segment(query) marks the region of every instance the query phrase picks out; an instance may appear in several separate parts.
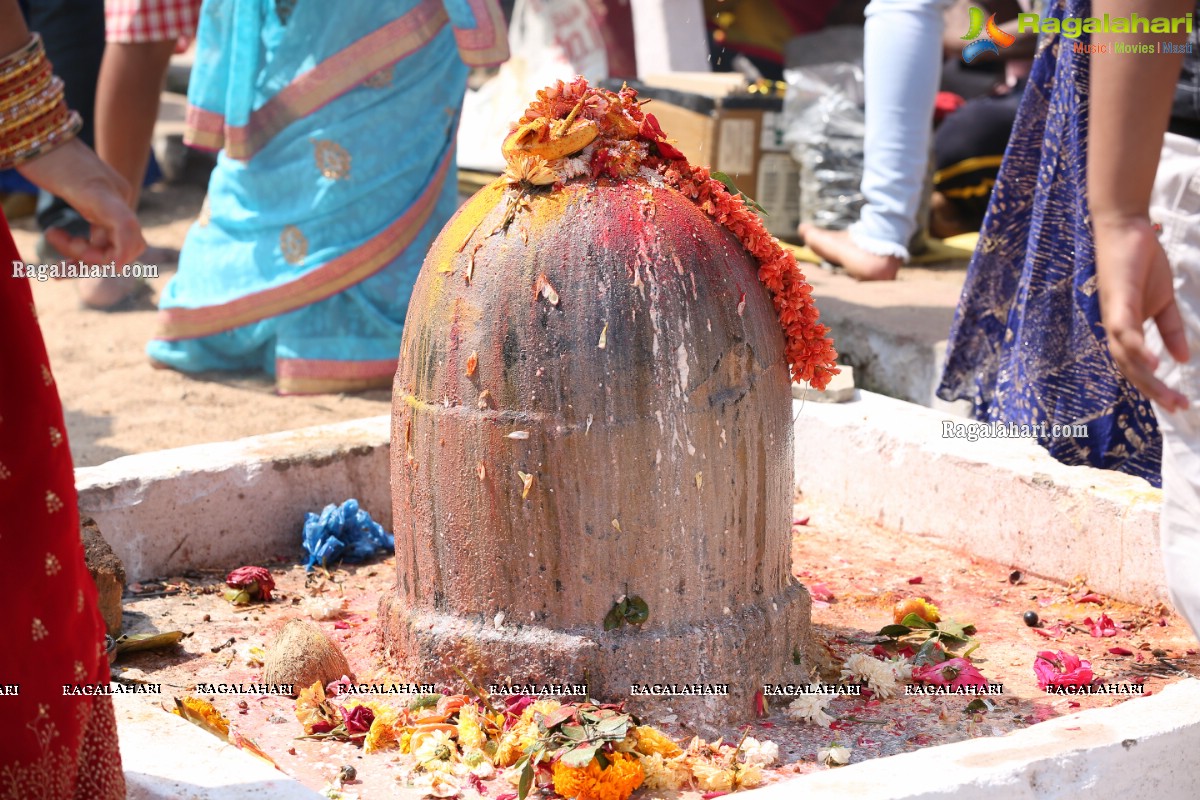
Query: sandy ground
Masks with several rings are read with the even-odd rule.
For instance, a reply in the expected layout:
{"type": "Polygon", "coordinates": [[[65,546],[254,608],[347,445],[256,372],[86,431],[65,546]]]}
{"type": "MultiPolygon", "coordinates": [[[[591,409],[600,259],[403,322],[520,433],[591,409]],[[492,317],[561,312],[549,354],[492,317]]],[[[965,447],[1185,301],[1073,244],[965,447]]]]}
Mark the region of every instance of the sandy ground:
{"type": "MultiPolygon", "coordinates": [[[[151,368],[144,350],[155,329],[156,298],[174,271],[174,264],[161,264],[159,278],[149,281],[153,293],[117,313],[83,309],[71,281],[34,282],[33,291],[51,362],[64,407],[69,439],[76,466],[93,466],[127,454],[230,439],[387,413],[390,407],[390,391],[377,391],[351,396],[279,397],[266,376],[218,374],[196,377],[151,368]]],[[[187,184],[157,187],[147,191],[140,213],[147,241],[158,247],[178,249],[200,208],[204,189],[187,184]]],[[[18,249],[26,261],[34,261],[38,229],[31,218],[11,221],[18,249]]]]}

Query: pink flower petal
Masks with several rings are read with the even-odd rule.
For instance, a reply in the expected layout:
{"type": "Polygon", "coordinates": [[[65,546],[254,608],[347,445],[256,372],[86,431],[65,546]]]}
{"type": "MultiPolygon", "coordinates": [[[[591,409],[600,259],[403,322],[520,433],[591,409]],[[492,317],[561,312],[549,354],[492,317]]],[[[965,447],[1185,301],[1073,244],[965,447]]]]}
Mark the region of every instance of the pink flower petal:
{"type": "Polygon", "coordinates": [[[808,586],[809,591],[813,599],[815,600],[828,602],[834,600],[834,594],[824,583],[815,583],[808,586]]]}

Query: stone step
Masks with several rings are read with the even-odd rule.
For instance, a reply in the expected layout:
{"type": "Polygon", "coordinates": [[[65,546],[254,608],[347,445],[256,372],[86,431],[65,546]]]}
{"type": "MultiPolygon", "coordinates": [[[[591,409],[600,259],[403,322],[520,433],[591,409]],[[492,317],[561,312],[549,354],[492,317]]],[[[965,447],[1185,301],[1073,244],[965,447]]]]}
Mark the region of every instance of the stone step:
{"type": "Polygon", "coordinates": [[[814,289],[813,296],[821,313],[822,322],[830,327],[841,362],[855,368],[855,384],[860,388],[964,417],[970,413],[967,401],[948,403],[937,398],[935,392],[942,373],[948,335],[967,269],[962,261],[943,266],[915,266],[903,268],[897,281],[862,283],[842,274],[834,274],[811,263],[801,265],[814,289]]]}

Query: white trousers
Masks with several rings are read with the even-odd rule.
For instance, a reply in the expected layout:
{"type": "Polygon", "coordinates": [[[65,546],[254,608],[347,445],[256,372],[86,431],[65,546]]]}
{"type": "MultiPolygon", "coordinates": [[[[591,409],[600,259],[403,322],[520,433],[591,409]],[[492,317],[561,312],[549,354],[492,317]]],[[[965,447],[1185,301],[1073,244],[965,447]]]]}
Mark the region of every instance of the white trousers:
{"type": "Polygon", "coordinates": [[[1147,344],[1162,362],[1156,376],[1189,398],[1191,406],[1182,412],[1170,413],[1154,405],[1163,437],[1162,477],[1164,500],[1161,518],[1161,541],[1170,597],[1176,609],[1186,618],[1194,633],[1200,638],[1200,141],[1168,133],[1165,139],[1151,199],[1151,219],[1162,226],[1160,238],[1173,269],[1176,298],[1187,332],[1191,360],[1180,365],[1168,355],[1151,320],[1146,325],[1147,344]]]}

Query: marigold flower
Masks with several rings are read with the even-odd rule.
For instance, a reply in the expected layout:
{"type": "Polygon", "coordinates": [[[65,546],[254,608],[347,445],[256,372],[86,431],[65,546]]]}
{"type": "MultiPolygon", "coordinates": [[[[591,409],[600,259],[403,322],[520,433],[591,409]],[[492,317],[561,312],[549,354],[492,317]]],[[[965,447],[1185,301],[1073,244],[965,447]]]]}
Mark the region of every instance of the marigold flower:
{"type": "Polygon", "coordinates": [[[696,781],[698,788],[706,792],[730,792],[734,787],[734,774],[730,769],[719,767],[706,761],[698,760],[693,760],[691,767],[692,774],[696,781]]]}
{"type": "Polygon", "coordinates": [[[618,752],[607,755],[609,766],[602,768],[594,757],[585,768],[567,766],[560,761],[554,763],[552,770],[554,791],[566,800],[626,800],[644,781],[644,772],[642,763],[637,757],[618,752]]]}
{"type": "Polygon", "coordinates": [[[397,728],[401,718],[400,710],[390,706],[381,706],[377,711],[363,744],[364,752],[368,754],[384,751],[399,747],[400,739],[397,728]]]}
{"type": "Polygon", "coordinates": [[[898,625],[910,614],[915,614],[927,623],[935,623],[941,620],[938,608],[930,602],[918,597],[910,597],[896,603],[893,610],[893,621],[898,625]]]}
{"type": "Polygon", "coordinates": [[[625,87],[618,93],[590,87],[584,78],[566,83],[559,81],[539,92],[513,130],[524,128],[548,137],[559,135],[582,119],[594,122],[600,134],[578,154],[539,163],[526,161],[524,156],[510,158],[505,180],[512,182],[550,183],[553,175],[561,182],[585,175],[622,179],[637,174],[643,167],[660,172],[666,183],[687,197],[714,220],[737,236],[749,254],[759,262],[759,278],[769,291],[785,336],[785,354],[793,380],[808,381],[814,388],[823,389],[837,372],[835,351],[826,326],[820,324],[809,285],[791,253],[783,249],[765,227],[760,217],[747,206],[740,194],[731,194],[721,182],[712,179],[708,169],[688,163],[683,153],[671,144],[653,114],[643,114],[636,91],[625,87]],[[586,157],[590,165],[586,172],[579,160],[586,157]]]}
{"type": "Polygon", "coordinates": [[[481,723],[481,714],[474,705],[465,705],[458,710],[457,733],[458,742],[464,750],[483,748],[482,747],[486,739],[481,723]]]}
{"type": "Polygon", "coordinates": [[[636,726],[633,730],[636,741],[636,750],[644,755],[658,754],[670,758],[678,755],[683,752],[682,748],[660,731],[652,726],[636,726]]]}
{"type": "Polygon", "coordinates": [[[642,787],[651,791],[675,791],[692,778],[691,771],[686,764],[682,751],[679,756],[668,758],[659,753],[638,756],[643,768],[644,776],[642,787]]]}

